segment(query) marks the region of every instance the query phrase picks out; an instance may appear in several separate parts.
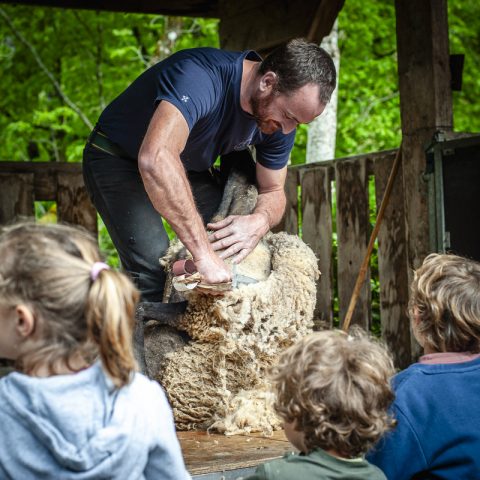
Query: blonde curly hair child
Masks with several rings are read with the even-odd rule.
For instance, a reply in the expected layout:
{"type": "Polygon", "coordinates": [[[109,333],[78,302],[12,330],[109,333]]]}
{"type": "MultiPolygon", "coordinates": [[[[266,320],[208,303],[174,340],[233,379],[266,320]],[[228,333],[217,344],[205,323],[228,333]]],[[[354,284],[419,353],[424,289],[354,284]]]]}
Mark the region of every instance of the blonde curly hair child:
{"type": "Polygon", "coordinates": [[[397,480],[416,478],[471,479],[480,478],[480,411],[477,406],[480,395],[480,263],[451,254],[430,254],[416,271],[412,282],[409,309],[412,331],[425,352],[419,361],[397,375],[393,381],[396,397],[393,408],[399,424],[393,433],[388,435],[369,456],[370,461],[382,468],[388,477],[397,480]]]}
{"type": "Polygon", "coordinates": [[[249,480],[301,478],[305,480],[317,478],[327,479],[386,479],[382,472],[361,457],[395,423],[387,411],[394,397],[388,382],[394,371],[391,357],[385,347],[358,330],[349,335],[341,331],[324,331],[310,334],[284,352],[281,356],[271,375],[276,395],[275,409],[283,421],[287,438],[300,452],[260,466],[249,480]]]}

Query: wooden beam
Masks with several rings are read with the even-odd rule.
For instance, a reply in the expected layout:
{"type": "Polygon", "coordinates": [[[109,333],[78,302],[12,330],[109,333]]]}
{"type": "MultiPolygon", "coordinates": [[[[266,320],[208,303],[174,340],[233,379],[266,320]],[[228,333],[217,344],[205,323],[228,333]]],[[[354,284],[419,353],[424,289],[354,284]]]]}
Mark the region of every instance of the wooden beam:
{"type": "Polygon", "coordinates": [[[318,6],[316,12],[311,21],[310,27],[306,36],[309,41],[320,44],[325,36],[329,35],[331,31],[335,21],[345,2],[345,0],[322,0],[318,6]]]}
{"type": "Polygon", "coordinates": [[[298,1],[284,0],[246,0],[239,2],[233,2],[229,0],[220,0],[219,6],[220,12],[220,43],[222,47],[231,50],[255,49],[261,53],[267,52],[288,40],[297,37],[306,37],[309,32],[310,27],[321,0],[298,1]]]}
{"type": "Polygon", "coordinates": [[[65,9],[83,9],[99,11],[107,11],[137,13],[156,14],[175,16],[204,17],[218,18],[219,14],[218,9],[218,0],[157,0],[153,2],[148,0],[104,0],[100,1],[96,0],[6,0],[2,3],[21,4],[36,6],[55,7],[65,9]]]}
{"type": "Polygon", "coordinates": [[[423,130],[428,130],[427,140],[430,140],[430,132],[439,129],[451,130],[453,126],[451,82],[449,62],[447,0],[396,0],[398,67],[401,107],[402,131],[404,135],[414,135],[423,130]]]}
{"type": "Polygon", "coordinates": [[[29,173],[33,174],[34,195],[36,200],[56,200],[57,190],[57,173],[73,173],[82,176],[82,163],[76,163],[37,162],[16,162],[0,161],[0,174],[18,174],[29,173]]]}

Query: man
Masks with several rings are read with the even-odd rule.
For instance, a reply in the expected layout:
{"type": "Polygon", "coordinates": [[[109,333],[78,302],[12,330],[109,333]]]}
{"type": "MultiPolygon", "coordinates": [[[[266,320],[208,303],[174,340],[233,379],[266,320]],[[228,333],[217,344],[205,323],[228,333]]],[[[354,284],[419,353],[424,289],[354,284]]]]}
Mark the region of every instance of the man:
{"type": "Polygon", "coordinates": [[[230,52],[209,48],[200,48],[181,51],[148,69],[108,106],[101,115],[84,151],[84,178],[92,200],[104,221],[124,267],[134,279],[145,301],[162,301],[165,275],[158,261],[168,248],[168,238],[163,225],[162,217],[168,222],[191,254],[204,282],[214,284],[230,280],[232,274],[223,259],[233,256],[236,263],[248,255],[267,232],[281,220],[285,206],[284,184],[288,159],[294,140],[296,126],[301,123],[309,123],[323,111],[335,86],[336,74],[332,58],[317,45],[296,39],[276,50],[263,61],[254,51],[230,52]],[[248,216],[231,216],[207,227],[214,232],[209,238],[204,226],[220,203],[222,191],[211,174],[211,168],[218,157],[238,151],[246,163],[249,146],[255,146],[256,158],[255,172],[259,195],[255,210],[248,216]]]}

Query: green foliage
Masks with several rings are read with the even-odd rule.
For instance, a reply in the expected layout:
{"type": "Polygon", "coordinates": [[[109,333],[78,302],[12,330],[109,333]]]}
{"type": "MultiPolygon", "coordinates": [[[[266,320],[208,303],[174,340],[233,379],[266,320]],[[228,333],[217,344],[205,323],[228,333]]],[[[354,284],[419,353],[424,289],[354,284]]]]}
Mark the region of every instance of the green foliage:
{"type": "Polygon", "coordinates": [[[290,161],[292,165],[304,164],[306,160],[306,149],[308,133],[308,125],[301,124],[297,129],[294,147],[292,151],[290,161]]]}
{"type": "MultiPolygon", "coordinates": [[[[156,15],[124,14],[45,8],[34,8],[23,6],[0,6],[12,22],[13,29],[0,16],[0,65],[3,89],[0,99],[0,159],[20,161],[56,161],[79,162],[90,128],[77,113],[81,111],[90,124],[94,124],[104,107],[123,90],[145,69],[177,50],[200,46],[218,46],[218,21],[209,19],[173,18],[156,15]],[[78,108],[77,112],[65,99],[70,100],[78,108]],[[56,89],[49,75],[59,84],[56,89]],[[40,61],[48,74],[39,65],[40,61]]],[[[99,244],[110,265],[119,267],[118,256],[104,224],[99,217],[99,244]]],[[[35,202],[36,219],[41,222],[56,222],[56,206],[54,202],[35,202]]],[[[170,239],[175,234],[165,221],[165,226],[170,239]]]]}
{"type": "MultiPolygon", "coordinates": [[[[85,139],[104,107],[120,93],[146,68],[180,49],[202,46],[218,46],[218,21],[209,19],[173,18],[156,15],[128,14],[22,6],[0,5],[0,48],[0,70],[2,74],[2,89],[0,97],[0,160],[77,162],[81,160],[85,139]]],[[[393,0],[348,0],[339,15],[340,66],[336,157],[394,148],[399,145],[401,137],[396,55],[395,13],[393,0]]],[[[449,1],[450,53],[466,53],[462,92],[454,92],[454,117],[456,131],[480,132],[480,103],[476,101],[480,95],[480,2],[476,0],[449,1]]],[[[291,160],[293,165],[305,162],[308,126],[302,125],[298,130],[291,160]]],[[[100,245],[111,265],[118,266],[118,258],[104,225],[99,221],[100,245]]],[[[378,321],[378,258],[374,250],[371,265],[374,328],[378,321]]],[[[36,214],[39,221],[56,221],[56,207],[53,202],[35,202],[36,214]]],[[[370,187],[371,224],[375,222],[375,192],[370,187]]],[[[334,232],[334,259],[336,263],[336,236],[334,232]]],[[[338,316],[338,297],[333,308],[338,316]]],[[[174,234],[166,224],[170,238],[174,234]]],[[[335,210],[335,196],[333,192],[333,206],[335,210]]]]}
{"type": "Polygon", "coordinates": [[[0,66],[3,88],[0,97],[0,159],[24,161],[81,161],[81,153],[91,125],[95,123],[103,108],[131,83],[146,68],[179,49],[203,45],[218,46],[217,20],[182,18],[172,19],[157,15],[125,14],[23,6],[1,5],[1,9],[11,21],[13,28],[0,15],[0,66]],[[52,77],[58,86],[53,86],[52,77]]]}
{"type": "Polygon", "coordinates": [[[396,56],[395,12],[393,2],[386,0],[364,2],[359,0],[351,0],[346,3],[339,16],[339,33],[340,65],[336,157],[342,157],[372,151],[394,148],[399,145],[401,134],[396,56]]]}
{"type": "Polygon", "coordinates": [[[480,25],[480,3],[476,0],[449,1],[449,37],[451,54],[465,54],[462,88],[461,92],[453,92],[454,127],[456,131],[471,132],[480,132],[480,104],[478,100],[480,93],[480,25]]]}

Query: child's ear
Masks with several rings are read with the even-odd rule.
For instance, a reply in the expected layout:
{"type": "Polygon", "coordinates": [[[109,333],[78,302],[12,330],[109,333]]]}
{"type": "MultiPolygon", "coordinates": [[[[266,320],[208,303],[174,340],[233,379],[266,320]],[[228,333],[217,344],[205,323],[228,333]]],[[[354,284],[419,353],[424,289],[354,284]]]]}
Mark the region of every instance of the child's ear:
{"type": "Polygon", "coordinates": [[[419,312],[418,307],[414,307],[413,309],[413,313],[411,319],[411,325],[413,334],[419,344],[423,347],[424,345],[423,339],[421,335],[420,335],[418,331],[418,327],[421,321],[420,315],[419,312]]]}
{"type": "Polygon", "coordinates": [[[27,306],[23,304],[20,304],[15,307],[16,321],[16,330],[19,336],[23,338],[26,338],[32,334],[35,328],[35,317],[32,310],[27,306]]]}

